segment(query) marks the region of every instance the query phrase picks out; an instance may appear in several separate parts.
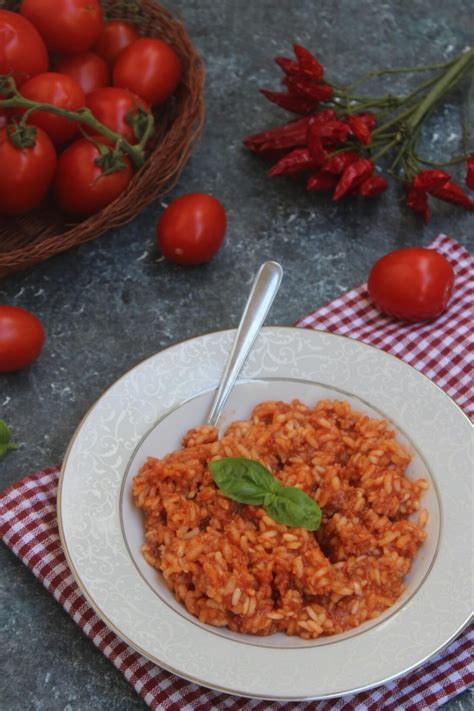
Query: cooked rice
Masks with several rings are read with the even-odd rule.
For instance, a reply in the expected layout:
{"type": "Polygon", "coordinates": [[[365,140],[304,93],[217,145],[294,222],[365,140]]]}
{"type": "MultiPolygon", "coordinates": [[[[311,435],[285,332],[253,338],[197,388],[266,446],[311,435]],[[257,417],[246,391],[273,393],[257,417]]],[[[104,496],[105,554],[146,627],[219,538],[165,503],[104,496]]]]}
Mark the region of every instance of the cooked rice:
{"type": "Polygon", "coordinates": [[[420,498],[428,483],[423,479],[412,481],[404,475],[410,458],[384,420],[375,420],[352,410],[347,402],[320,400],[312,410],[297,400],[290,403],[266,401],[255,407],[250,420],[233,422],[219,440],[216,428],[207,425],[190,430],[183,439],[183,448],[159,460],[150,457],[133,481],[134,502],[145,514],[145,543],[142,550],[146,561],[160,572],[178,600],[201,622],[244,633],[267,635],[278,631],[308,639],[340,633],[378,616],[395,602],[404,589],[403,581],[424,538],[427,512],[420,509],[420,498]],[[321,528],[315,533],[278,524],[259,507],[239,504],[225,497],[213,483],[207,462],[229,456],[238,456],[261,461],[284,486],[298,486],[317,501],[323,512],[321,528]],[[411,520],[418,510],[418,522],[411,520]]]}

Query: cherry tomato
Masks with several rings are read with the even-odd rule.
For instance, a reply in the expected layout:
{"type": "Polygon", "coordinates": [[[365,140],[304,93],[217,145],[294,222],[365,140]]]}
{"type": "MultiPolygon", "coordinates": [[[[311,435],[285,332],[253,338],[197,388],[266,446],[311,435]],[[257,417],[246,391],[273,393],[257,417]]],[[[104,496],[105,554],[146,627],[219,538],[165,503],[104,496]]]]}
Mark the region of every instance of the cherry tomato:
{"type": "Polygon", "coordinates": [[[8,116],[7,109],[0,109],[0,129],[5,127],[8,121],[8,116]]]}
{"type": "Polygon", "coordinates": [[[24,368],[37,359],[40,354],[44,341],[45,336],[43,327],[38,318],[28,311],[22,308],[8,305],[0,305],[0,372],[12,372],[24,368]]]}
{"type": "Polygon", "coordinates": [[[110,74],[108,66],[104,60],[96,54],[90,51],[78,54],[64,57],[58,62],[56,69],[57,72],[70,76],[77,82],[86,95],[98,88],[110,85],[110,74]]]}
{"type": "Polygon", "coordinates": [[[369,274],[368,289],[371,299],[380,310],[392,316],[409,321],[418,321],[436,318],[445,310],[453,290],[454,282],[454,270],[445,257],[432,249],[413,247],[394,251],[384,256],[376,262],[369,274]]]}
{"type": "Polygon", "coordinates": [[[175,90],[180,80],[181,74],[181,62],[174,50],[167,44],[161,40],[149,38],[140,38],[124,49],[118,57],[113,70],[113,82],[116,86],[127,89],[142,97],[152,106],[159,104],[168,98],[175,90]]]}
{"type": "Polygon", "coordinates": [[[175,199],[163,212],[157,225],[157,241],[162,253],[165,258],[182,265],[191,265],[206,262],[217,252],[223,241],[226,229],[226,216],[225,209],[219,201],[210,195],[202,193],[191,193],[175,199]]]}
{"type": "Polygon", "coordinates": [[[115,62],[120,52],[133,42],[139,38],[139,34],[133,26],[127,22],[120,20],[112,20],[105,25],[103,30],[93,49],[101,57],[106,61],[110,68],[113,68],[115,62]]]}
{"type": "Polygon", "coordinates": [[[41,35],[49,50],[66,54],[72,54],[86,51],[96,42],[103,29],[103,19],[101,7],[98,0],[22,0],[20,7],[21,14],[33,23],[41,35]]]}
{"type": "Polygon", "coordinates": [[[41,203],[55,174],[57,159],[54,147],[47,134],[40,128],[32,129],[35,140],[35,145],[30,147],[18,148],[13,144],[7,133],[11,131],[10,127],[0,129],[0,214],[10,216],[23,214],[36,207],[41,203]]]}
{"type": "MultiPolygon", "coordinates": [[[[23,96],[31,100],[53,104],[62,108],[74,111],[85,106],[85,95],[78,83],[70,76],[54,72],[48,72],[36,76],[23,85],[21,92],[23,96]]],[[[57,116],[45,111],[34,111],[30,116],[29,122],[44,129],[56,145],[60,145],[73,137],[78,131],[77,123],[63,117],[57,116]]]]}
{"type": "Polygon", "coordinates": [[[47,71],[48,67],[48,58],[46,46],[37,30],[30,21],[16,13],[5,10],[0,10],[0,74],[7,75],[11,73],[18,87],[34,75],[47,71]]]}
{"type": "Polygon", "coordinates": [[[99,148],[93,143],[86,139],[80,139],[71,144],[62,154],[59,159],[55,182],[55,195],[58,205],[66,212],[77,217],[84,217],[97,213],[116,199],[127,186],[132,177],[132,168],[127,157],[122,158],[126,166],[112,173],[105,173],[99,164],[100,154],[99,148]]]}
{"type": "Polygon", "coordinates": [[[97,90],[88,95],[86,101],[95,118],[102,123],[108,128],[122,135],[128,141],[133,144],[138,141],[133,128],[133,118],[139,108],[148,111],[149,109],[148,105],[139,97],[126,90],[115,87],[106,87],[97,90]]]}

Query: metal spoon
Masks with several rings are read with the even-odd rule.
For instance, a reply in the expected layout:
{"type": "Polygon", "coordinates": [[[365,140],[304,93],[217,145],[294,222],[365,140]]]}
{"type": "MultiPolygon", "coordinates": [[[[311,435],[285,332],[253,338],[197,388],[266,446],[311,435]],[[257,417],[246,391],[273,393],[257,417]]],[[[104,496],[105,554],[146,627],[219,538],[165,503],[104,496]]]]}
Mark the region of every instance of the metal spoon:
{"type": "Polygon", "coordinates": [[[209,412],[207,420],[208,424],[215,426],[239,374],[244,364],[269,311],[280,286],[283,273],[281,265],[273,261],[268,261],[261,266],[256,276],[244,310],[241,319],[224,371],[209,412]]]}

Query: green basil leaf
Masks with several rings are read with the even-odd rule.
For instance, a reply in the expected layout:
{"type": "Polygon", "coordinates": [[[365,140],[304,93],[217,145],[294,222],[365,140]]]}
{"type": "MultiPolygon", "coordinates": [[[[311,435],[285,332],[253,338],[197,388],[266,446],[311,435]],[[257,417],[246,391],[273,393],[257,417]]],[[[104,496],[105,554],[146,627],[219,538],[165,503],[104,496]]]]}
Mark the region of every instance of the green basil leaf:
{"type": "Polygon", "coordinates": [[[281,487],[274,500],[265,507],[267,514],[277,522],[292,527],[304,528],[311,531],[315,531],[319,528],[321,521],[321,510],[315,501],[300,489],[293,487],[281,487]]]}
{"type": "Polygon", "coordinates": [[[3,420],[0,420],[0,445],[5,444],[7,444],[10,440],[10,432],[6,424],[3,420]]]}
{"type": "Polygon", "coordinates": [[[265,499],[268,494],[275,494],[280,490],[281,486],[268,470],[258,462],[240,457],[230,457],[210,462],[209,467],[214,481],[219,488],[227,497],[240,503],[260,506],[264,504],[265,499]]]}
{"type": "Polygon", "coordinates": [[[9,429],[4,421],[0,419],[0,459],[6,454],[8,450],[17,448],[17,445],[11,441],[11,437],[9,429]]]}

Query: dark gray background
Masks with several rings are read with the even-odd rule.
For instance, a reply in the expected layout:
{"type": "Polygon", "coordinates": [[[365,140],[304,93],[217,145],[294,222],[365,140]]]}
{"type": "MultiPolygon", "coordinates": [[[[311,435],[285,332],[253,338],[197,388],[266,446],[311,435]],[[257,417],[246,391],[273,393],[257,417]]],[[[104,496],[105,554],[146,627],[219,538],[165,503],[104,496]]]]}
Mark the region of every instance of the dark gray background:
{"type": "MultiPolygon", "coordinates": [[[[266,180],[264,164],[242,149],[242,137],[285,120],[285,114],[258,95],[257,86],[278,87],[279,75],[271,57],[289,52],[293,40],[312,48],[324,63],[330,78],[346,82],[373,68],[446,61],[472,42],[472,0],[403,0],[388,2],[377,0],[261,0],[251,3],[241,0],[180,0],[167,5],[180,12],[207,65],[207,116],[205,132],[174,194],[209,190],[226,205],[229,225],[224,247],[209,264],[188,270],[159,261],[154,242],[154,223],[164,203],[151,205],[130,225],[0,283],[0,301],[29,308],[41,318],[48,335],[42,356],[32,367],[20,373],[0,377],[0,417],[7,421],[20,448],[0,461],[0,488],[39,468],[60,462],[69,439],[82,416],[107,386],[132,365],[164,347],[194,335],[237,325],[250,280],[263,259],[277,259],[285,268],[285,279],[267,323],[290,324],[302,315],[363,281],[376,257],[398,247],[426,244],[442,231],[474,249],[473,215],[439,202],[433,210],[433,217],[427,228],[400,204],[400,194],[395,186],[379,199],[333,205],[328,198],[307,195],[300,185],[284,179],[266,180]]],[[[17,559],[2,545],[0,589],[0,709],[4,710],[90,711],[145,708],[118,671],[86,639],[62,609],[17,559]]],[[[456,91],[425,130],[426,151],[440,157],[453,155],[459,149],[461,93],[456,91]]],[[[468,692],[445,707],[451,711],[472,708],[474,698],[468,692]]],[[[404,77],[391,83],[394,91],[410,85],[404,77]]]]}

